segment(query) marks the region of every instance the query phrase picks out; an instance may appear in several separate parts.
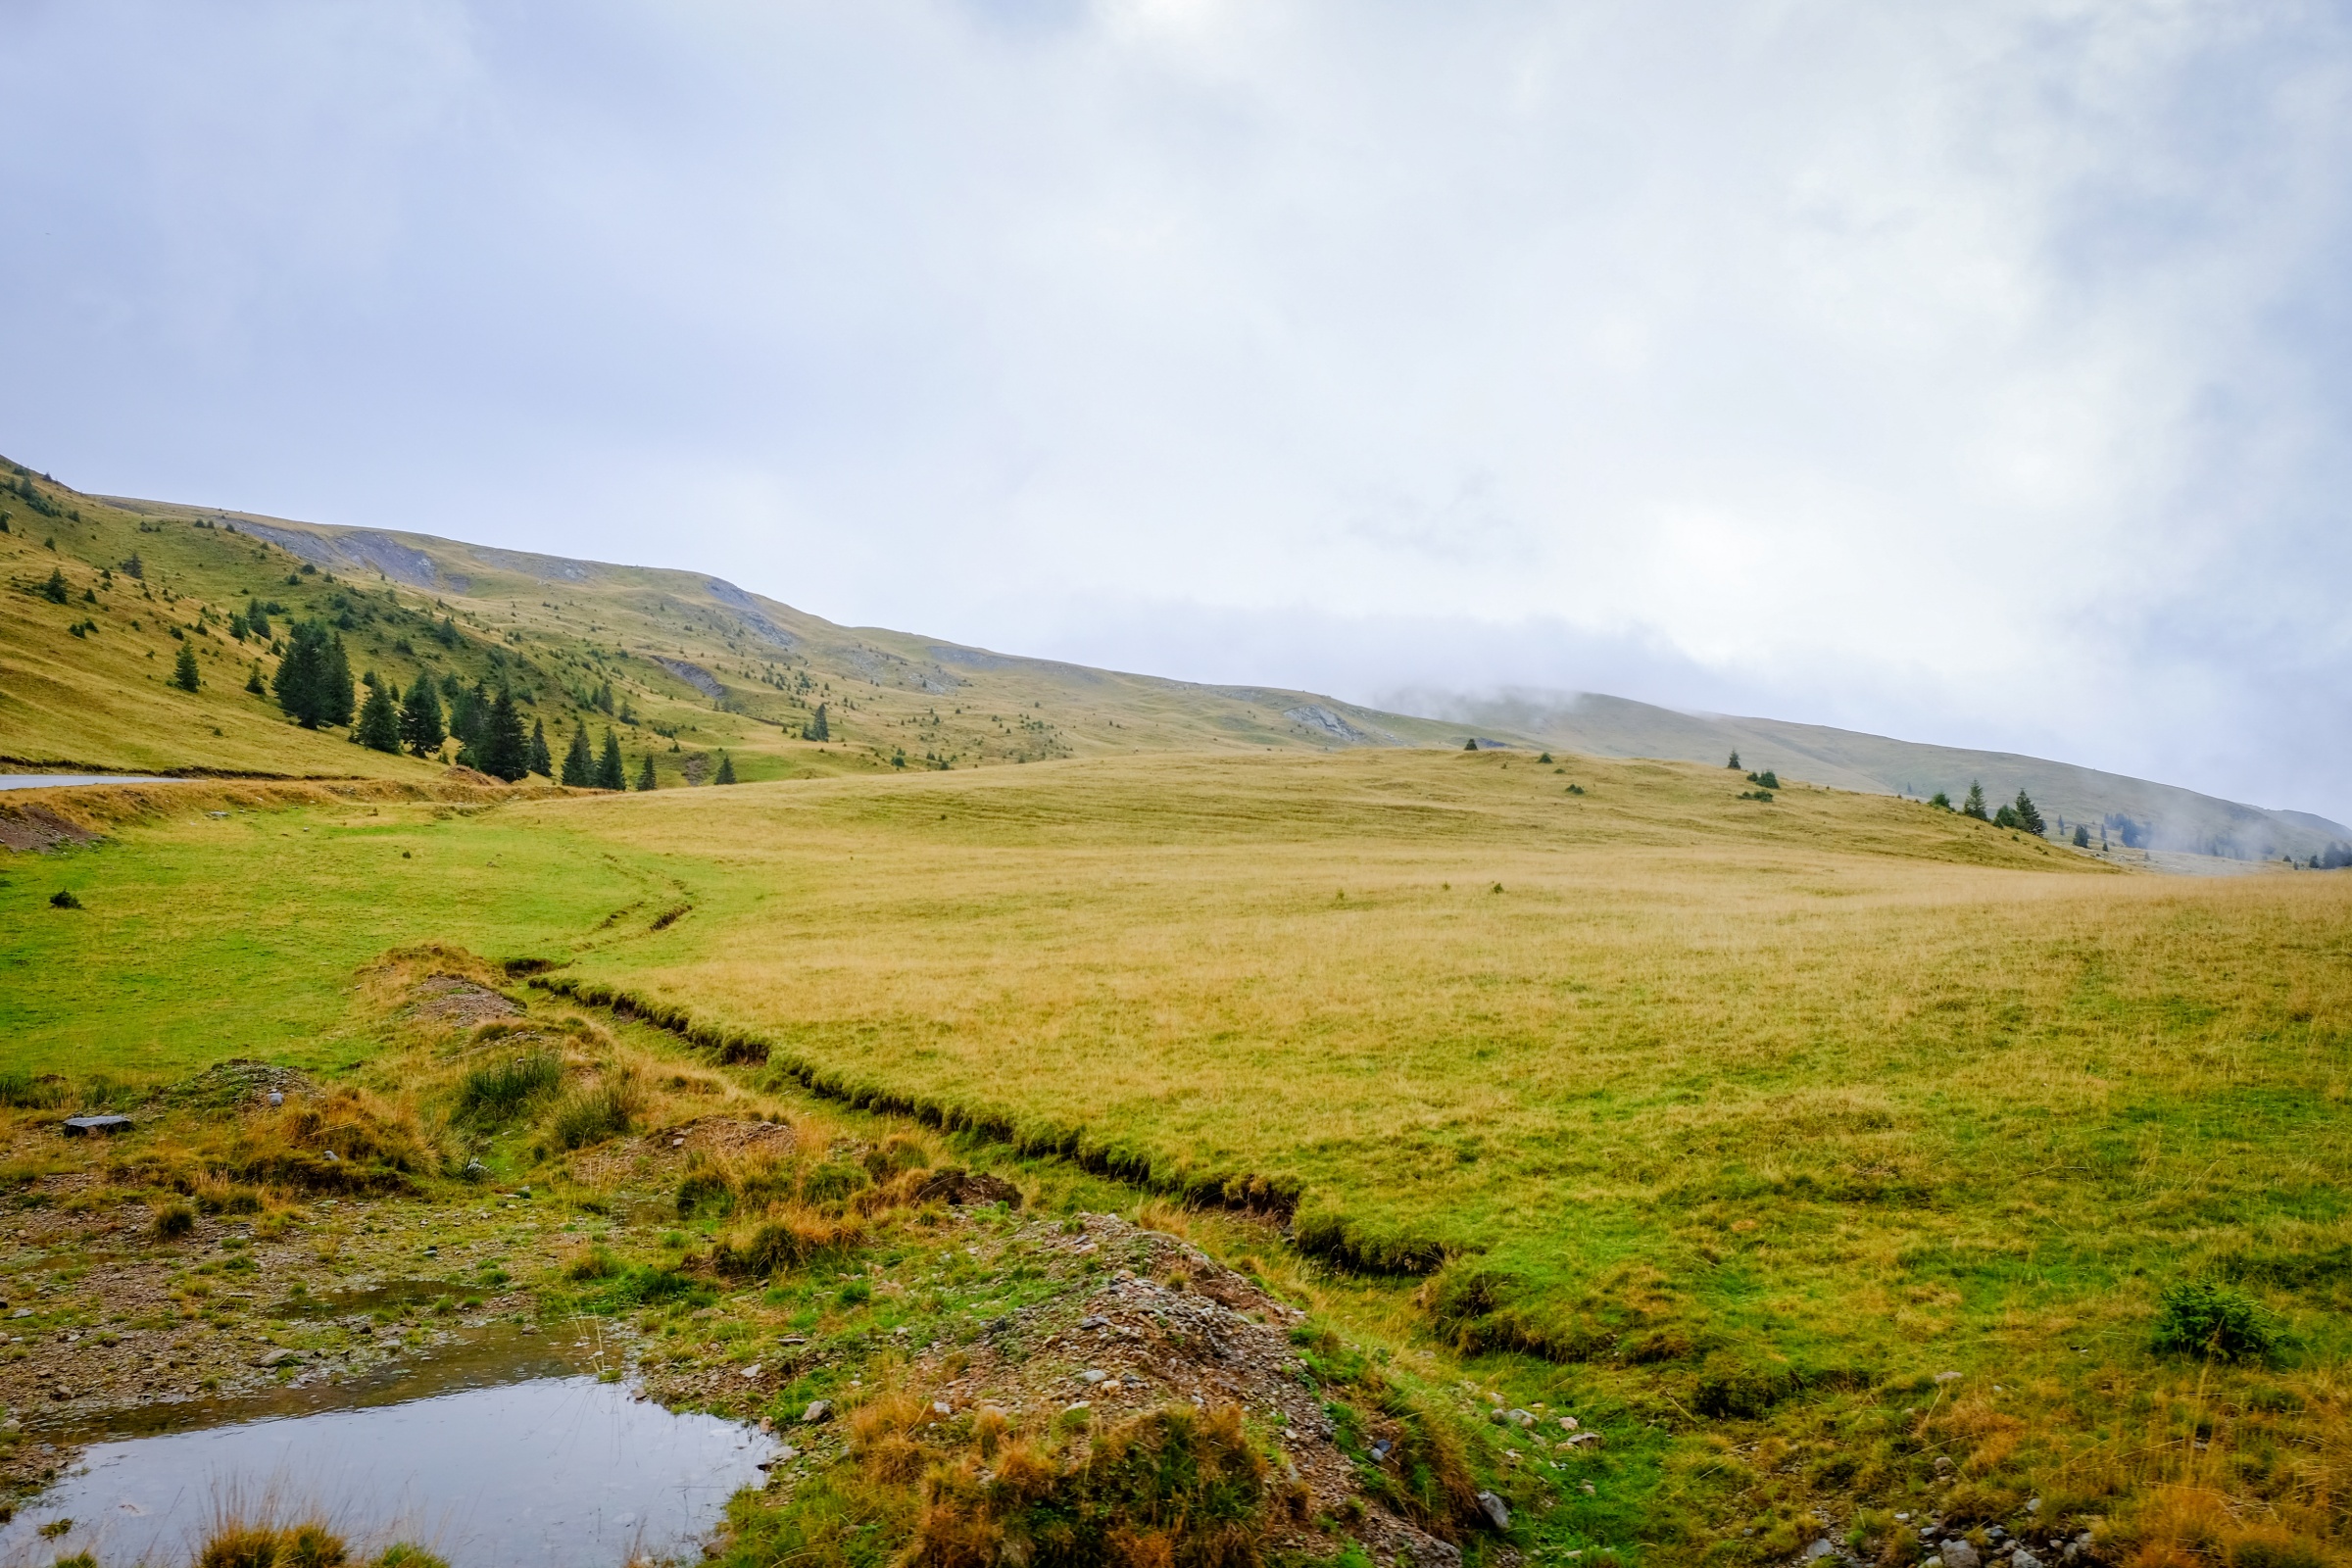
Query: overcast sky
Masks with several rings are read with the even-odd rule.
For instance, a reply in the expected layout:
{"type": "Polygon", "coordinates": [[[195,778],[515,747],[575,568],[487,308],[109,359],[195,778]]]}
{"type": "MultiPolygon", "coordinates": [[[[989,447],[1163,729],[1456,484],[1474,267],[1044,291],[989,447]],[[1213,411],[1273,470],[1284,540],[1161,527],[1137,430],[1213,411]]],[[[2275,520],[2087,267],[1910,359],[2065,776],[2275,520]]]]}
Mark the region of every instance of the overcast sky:
{"type": "Polygon", "coordinates": [[[76,486],[713,572],[829,617],[1181,676],[1300,685],[1369,702],[1408,689],[1579,688],[2045,755],[2352,818],[2352,15],[2339,5],[2224,3],[1296,4],[1257,0],[280,5],[2,0],[0,450],[76,486]]]}

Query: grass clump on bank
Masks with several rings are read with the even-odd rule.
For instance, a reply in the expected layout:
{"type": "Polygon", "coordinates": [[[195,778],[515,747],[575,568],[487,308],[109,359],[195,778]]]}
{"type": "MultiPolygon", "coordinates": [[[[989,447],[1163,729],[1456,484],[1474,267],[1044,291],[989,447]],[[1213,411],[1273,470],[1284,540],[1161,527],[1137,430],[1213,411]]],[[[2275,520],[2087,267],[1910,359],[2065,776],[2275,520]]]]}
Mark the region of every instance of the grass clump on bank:
{"type": "Polygon", "coordinates": [[[564,1060],[556,1052],[540,1049],[503,1059],[482,1063],[467,1070],[458,1085],[453,1119],[465,1124],[487,1129],[500,1128],[514,1119],[533,1102],[554,1093],[564,1080],[564,1060]]]}

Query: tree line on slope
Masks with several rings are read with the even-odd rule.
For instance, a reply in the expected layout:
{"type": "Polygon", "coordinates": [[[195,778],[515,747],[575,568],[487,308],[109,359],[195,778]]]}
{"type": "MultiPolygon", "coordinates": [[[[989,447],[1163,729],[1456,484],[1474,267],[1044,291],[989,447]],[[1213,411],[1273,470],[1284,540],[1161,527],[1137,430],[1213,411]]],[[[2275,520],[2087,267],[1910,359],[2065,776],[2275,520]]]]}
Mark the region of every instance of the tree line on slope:
{"type": "MultiPolygon", "coordinates": [[[[457,763],[513,783],[532,774],[557,779],[560,773],[540,719],[525,733],[522,714],[511,690],[503,685],[494,694],[478,681],[469,689],[453,674],[418,677],[405,693],[370,670],[358,684],[368,695],[358,698],[341,636],[320,620],[293,625],[272,688],[282,712],[307,728],[351,725],[353,743],[386,754],[409,753],[422,760],[437,757],[451,738],[459,741],[457,763]]],[[[576,726],[561,766],[560,781],[566,786],[620,791],[630,787],[617,734],[608,725],[600,751],[592,752],[586,724],[576,726]]],[[[642,758],[634,788],[643,791],[658,785],[651,752],[642,758]]],[[[731,758],[722,752],[713,783],[731,784],[737,781],[731,758]]],[[[258,666],[248,689],[260,690],[258,666]]]]}

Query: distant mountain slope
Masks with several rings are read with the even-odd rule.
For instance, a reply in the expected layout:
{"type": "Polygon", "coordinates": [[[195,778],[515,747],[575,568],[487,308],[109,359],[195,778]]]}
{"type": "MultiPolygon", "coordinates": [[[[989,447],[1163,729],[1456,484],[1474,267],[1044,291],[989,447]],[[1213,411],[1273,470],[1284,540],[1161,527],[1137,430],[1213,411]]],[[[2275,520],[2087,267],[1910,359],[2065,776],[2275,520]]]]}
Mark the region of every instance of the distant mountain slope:
{"type": "Polygon", "coordinates": [[[1690,714],[1598,694],[1539,693],[1484,699],[1429,699],[1429,709],[1457,722],[1515,732],[1558,748],[1606,757],[1646,757],[1720,763],[1736,751],[1746,768],[1855,790],[1927,797],[1940,790],[1956,801],[1978,780],[1995,805],[2025,789],[2050,821],[2082,822],[2135,846],[2236,858],[2307,858],[2352,839],[2352,828],[2310,813],[2251,807],[2158,783],[2033,757],[1909,742],[1824,726],[1754,717],[1690,714]]]}
{"type": "Polygon", "coordinates": [[[573,731],[615,732],[632,780],[649,760],[662,785],[708,779],[724,751],[743,780],[899,768],[984,766],[1144,751],[1462,746],[1466,738],[1608,756],[1720,761],[1736,748],[1748,766],[1854,791],[1960,795],[1975,778],[1998,801],[2025,787],[2052,820],[2087,821],[2132,843],[2247,858],[2323,853],[2352,832],[2325,818],[2235,805],[2176,788],[2035,759],[1931,746],[1766,719],[1693,715],[1599,695],[1432,701],[1417,717],[1285,689],[1204,685],[1011,655],[886,629],[845,627],[705,573],[610,564],[477,545],[409,531],[340,527],[165,502],[84,495],[0,458],[0,567],[18,592],[0,596],[0,763],[309,774],[424,770],[440,763],[362,752],[340,732],[294,729],[248,681],[274,671],[273,638],[294,618],[328,619],[347,643],[353,666],[404,689],[427,676],[444,688],[509,688],[559,756],[573,731]],[[167,678],[180,646],[198,652],[200,690],[178,693],[167,678]],[[272,633],[248,639],[236,615],[258,600],[271,606],[272,633]],[[70,589],[60,604],[38,591],[53,570],[70,589]]]}
{"type": "Polygon", "coordinates": [[[0,561],[17,587],[0,619],[0,762],[317,774],[423,768],[433,764],[356,752],[341,735],[287,727],[268,696],[243,689],[254,667],[268,683],[284,621],[317,616],[337,626],[354,665],[405,689],[418,679],[512,691],[560,756],[571,730],[615,730],[632,779],[650,755],[662,783],[708,778],[723,750],[743,780],[884,768],[963,767],[1143,751],[1460,744],[1452,727],[1294,691],[1214,687],[1012,656],[885,629],[844,627],[704,573],[616,565],[469,544],[408,531],[344,528],[202,507],[80,494],[16,465],[0,469],[21,525],[0,535],[0,561]],[[165,679],[181,644],[195,648],[206,670],[198,693],[174,693],[165,679]],[[236,614],[257,600],[274,606],[272,635],[247,641],[236,614]],[[71,603],[50,605],[34,590],[53,568],[67,576],[71,603]],[[149,568],[141,581],[119,569],[135,553],[149,568]]]}

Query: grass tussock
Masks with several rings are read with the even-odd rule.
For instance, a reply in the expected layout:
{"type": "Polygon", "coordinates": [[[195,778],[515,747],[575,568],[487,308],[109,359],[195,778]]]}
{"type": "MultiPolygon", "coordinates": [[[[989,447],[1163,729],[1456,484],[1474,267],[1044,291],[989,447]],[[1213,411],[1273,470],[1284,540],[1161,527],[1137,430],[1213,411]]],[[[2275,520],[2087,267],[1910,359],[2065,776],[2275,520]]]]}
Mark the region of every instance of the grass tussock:
{"type": "Polygon", "coordinates": [[[829,1213],[794,1202],[776,1202],[760,1219],[737,1227],[713,1243],[711,1265],[723,1275],[761,1276],[804,1265],[817,1257],[846,1250],[861,1242],[869,1231],[864,1217],[829,1213]]]}
{"type": "MultiPolygon", "coordinates": [[[[1263,1560],[1269,1507],[1277,1500],[1266,1460],[1248,1441],[1239,1409],[1225,1405],[1204,1412],[1172,1403],[1099,1434],[1078,1463],[1061,1469],[1030,1443],[995,1439],[993,1458],[974,1450],[931,1473],[915,1537],[903,1560],[928,1568],[992,1568],[1006,1562],[1129,1565],[1138,1568],[1252,1568],[1263,1560]]],[[[906,1460],[887,1447],[886,1439],[872,1450],[898,1472],[909,1468],[906,1460]]]]}
{"type": "Polygon", "coordinates": [[[217,1524],[196,1551],[193,1568],[449,1568],[444,1560],[414,1544],[396,1543],[374,1556],[363,1559],[355,1556],[346,1539],[318,1519],[283,1524],[266,1520],[231,1519],[217,1524]]]}
{"type": "Polygon", "coordinates": [[[274,1193],[378,1195],[409,1191],[444,1164],[443,1152],[420,1121],[413,1102],[346,1086],[322,1096],[291,1101],[283,1106],[253,1109],[241,1116],[113,1155],[106,1168],[111,1181],[170,1189],[192,1199],[208,1211],[254,1213],[268,1207],[274,1193]]]}
{"type": "Polygon", "coordinates": [[[572,1151],[627,1134],[638,1122],[646,1109],[648,1097],[632,1065],[621,1062],[590,1080],[568,1089],[550,1105],[543,1124],[547,1143],[556,1151],[572,1151]]]}
{"type": "Polygon", "coordinates": [[[512,1056],[481,1062],[467,1069],[458,1083],[453,1119],[466,1126],[487,1129],[500,1128],[517,1117],[534,1102],[553,1094],[564,1081],[564,1059],[558,1053],[540,1048],[512,1056]]]}

